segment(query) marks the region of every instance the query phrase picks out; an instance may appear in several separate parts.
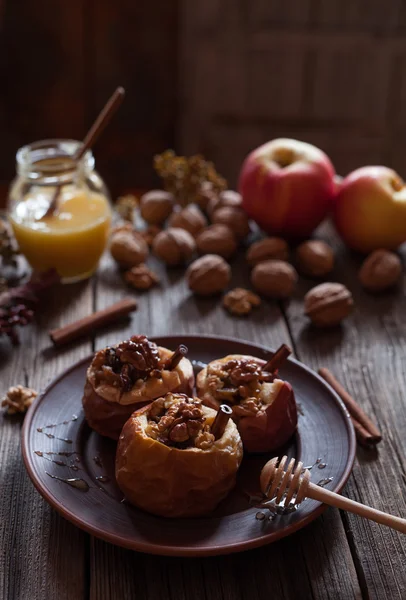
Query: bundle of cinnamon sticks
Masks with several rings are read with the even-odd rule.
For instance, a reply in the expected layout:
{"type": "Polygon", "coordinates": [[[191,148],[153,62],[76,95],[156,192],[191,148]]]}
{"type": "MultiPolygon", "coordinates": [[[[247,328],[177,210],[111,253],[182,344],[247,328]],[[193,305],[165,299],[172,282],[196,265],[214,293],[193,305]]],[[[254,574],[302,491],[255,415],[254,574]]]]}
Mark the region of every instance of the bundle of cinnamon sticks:
{"type": "Polygon", "coordinates": [[[350,415],[355,431],[358,442],[362,445],[368,447],[374,446],[382,440],[382,435],[376,426],[352,397],[337,380],[327,368],[320,368],[318,371],[319,375],[328,383],[343,401],[350,415]]]}

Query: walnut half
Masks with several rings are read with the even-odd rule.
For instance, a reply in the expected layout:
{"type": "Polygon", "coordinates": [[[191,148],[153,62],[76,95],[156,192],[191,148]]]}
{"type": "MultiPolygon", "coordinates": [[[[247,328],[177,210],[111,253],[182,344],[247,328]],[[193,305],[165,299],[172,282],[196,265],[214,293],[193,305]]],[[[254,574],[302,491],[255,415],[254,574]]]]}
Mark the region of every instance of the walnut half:
{"type": "Polygon", "coordinates": [[[242,288],[235,288],[226,294],[223,299],[223,305],[232,315],[245,315],[250,313],[254,307],[259,306],[261,302],[260,297],[249,290],[242,288]]]}
{"type": "Polygon", "coordinates": [[[7,407],[7,414],[11,415],[19,413],[25,413],[31,405],[37,395],[37,392],[29,388],[27,388],[21,385],[17,385],[9,388],[1,403],[1,407],[7,407]]]}

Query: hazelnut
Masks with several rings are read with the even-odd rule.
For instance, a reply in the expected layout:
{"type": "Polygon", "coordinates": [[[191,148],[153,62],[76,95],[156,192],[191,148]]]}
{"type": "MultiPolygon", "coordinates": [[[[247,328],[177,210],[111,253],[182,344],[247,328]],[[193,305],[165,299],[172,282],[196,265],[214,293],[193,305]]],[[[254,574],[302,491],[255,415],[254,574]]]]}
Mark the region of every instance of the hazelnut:
{"type": "Polygon", "coordinates": [[[181,264],[188,261],[192,256],[196,249],[196,244],[194,239],[190,233],[181,228],[169,227],[169,228],[161,232],[154,238],[152,246],[154,254],[169,266],[173,266],[181,264]]]}
{"type": "Polygon", "coordinates": [[[353,306],[353,300],[351,292],[343,285],[339,283],[322,283],[309,291],[306,295],[304,299],[305,314],[309,317],[314,325],[324,327],[337,325],[351,313],[353,306]]]}
{"type": "Polygon", "coordinates": [[[172,214],[168,222],[169,226],[183,229],[189,232],[192,236],[196,236],[202,229],[207,226],[207,221],[200,209],[193,205],[188,205],[183,209],[172,214]]]}
{"type": "Polygon", "coordinates": [[[225,190],[211,198],[208,204],[207,209],[209,216],[212,216],[215,210],[227,206],[235,207],[240,208],[242,204],[242,196],[238,192],[231,190],[225,190]]]}
{"type": "Polygon", "coordinates": [[[261,299],[255,294],[249,290],[242,288],[235,288],[226,294],[223,299],[223,305],[231,314],[239,316],[248,314],[252,311],[253,307],[258,307],[261,303],[261,299]]]}
{"type": "Polygon", "coordinates": [[[212,223],[217,224],[217,223],[226,225],[231,229],[238,240],[244,239],[250,233],[250,227],[248,217],[245,212],[241,208],[229,206],[225,206],[215,210],[212,216],[212,223]]]}
{"type": "Polygon", "coordinates": [[[138,232],[134,230],[130,224],[128,224],[114,228],[110,240],[110,252],[112,256],[121,267],[132,267],[144,262],[148,255],[149,251],[148,247],[144,239],[138,232]]]}
{"type": "Polygon", "coordinates": [[[256,242],[251,245],[246,254],[246,258],[249,264],[252,266],[271,259],[287,261],[289,256],[289,247],[284,239],[276,237],[270,237],[256,242]]]}
{"type": "Polygon", "coordinates": [[[333,251],[329,245],[322,241],[314,240],[303,242],[297,249],[296,254],[297,264],[300,271],[305,275],[312,277],[322,277],[328,274],[332,271],[334,264],[334,256],[333,251]]]}
{"type": "Polygon", "coordinates": [[[231,278],[231,269],[227,262],[220,256],[213,254],[207,254],[194,261],[188,268],[186,273],[186,277],[189,288],[196,294],[205,296],[217,294],[226,288],[231,278]]]}
{"type": "Polygon", "coordinates": [[[359,279],[363,287],[369,291],[373,292],[377,292],[385,290],[395,285],[398,281],[402,272],[402,264],[400,259],[395,253],[382,249],[378,249],[371,253],[364,261],[359,272],[359,279]]]}
{"type": "Polygon", "coordinates": [[[231,257],[237,250],[237,243],[234,234],[227,226],[220,224],[214,224],[201,231],[196,239],[197,248],[200,254],[217,254],[227,259],[231,257]]]}
{"type": "Polygon", "coordinates": [[[281,260],[267,260],[256,265],[253,270],[251,276],[251,280],[252,284],[257,291],[265,296],[280,299],[286,298],[292,295],[297,281],[297,273],[293,266],[286,262],[281,260]]]}
{"type": "Polygon", "coordinates": [[[174,195],[164,190],[151,190],[143,195],[140,200],[140,210],[142,218],[149,224],[156,225],[162,225],[172,212],[174,204],[174,195]]]}
{"type": "Polygon", "coordinates": [[[152,271],[144,264],[139,265],[134,267],[129,270],[124,274],[124,278],[126,282],[134,288],[138,290],[148,290],[153,286],[159,283],[159,279],[157,275],[152,271]]]}

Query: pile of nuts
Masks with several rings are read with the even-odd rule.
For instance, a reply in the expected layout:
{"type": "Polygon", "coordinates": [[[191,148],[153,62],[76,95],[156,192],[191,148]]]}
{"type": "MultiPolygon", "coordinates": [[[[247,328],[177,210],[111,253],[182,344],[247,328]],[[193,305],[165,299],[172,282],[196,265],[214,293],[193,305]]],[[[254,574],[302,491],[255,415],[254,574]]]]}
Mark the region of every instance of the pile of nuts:
{"type": "MultiPolygon", "coordinates": [[[[238,191],[216,189],[209,180],[201,183],[201,191],[193,196],[194,204],[185,204],[184,193],[181,200],[171,192],[157,189],[144,194],[140,199],[138,208],[136,200],[125,197],[121,200],[120,215],[129,214],[138,210],[148,228],[138,232],[129,221],[113,230],[110,243],[111,255],[123,270],[125,281],[137,290],[146,290],[159,283],[159,277],[145,265],[150,251],[168,267],[186,266],[186,280],[189,288],[195,295],[208,296],[224,293],[230,284],[232,271],[228,262],[251,233],[251,223],[241,206],[242,199],[238,191]]],[[[247,315],[262,302],[260,296],[284,301],[294,295],[299,275],[316,279],[326,279],[333,271],[335,259],[333,249],[322,240],[309,240],[302,243],[295,249],[293,265],[289,262],[291,252],[287,242],[280,237],[267,237],[250,244],[246,252],[246,262],[251,270],[250,282],[257,295],[250,290],[239,287],[226,292],[223,297],[223,307],[233,315],[247,315]]],[[[304,312],[315,326],[324,327],[337,325],[351,313],[354,304],[351,292],[341,283],[325,282],[311,289],[304,298],[304,312]]],[[[403,272],[399,256],[386,250],[377,250],[367,257],[359,272],[359,280],[366,291],[379,292],[395,285],[403,272]]]]}

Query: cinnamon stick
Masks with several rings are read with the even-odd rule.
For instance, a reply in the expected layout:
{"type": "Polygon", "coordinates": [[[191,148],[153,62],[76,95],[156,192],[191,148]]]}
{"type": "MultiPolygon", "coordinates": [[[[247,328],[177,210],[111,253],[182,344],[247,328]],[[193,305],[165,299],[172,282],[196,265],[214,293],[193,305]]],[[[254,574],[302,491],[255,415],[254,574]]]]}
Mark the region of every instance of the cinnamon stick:
{"type": "Polygon", "coordinates": [[[355,418],[351,416],[351,420],[356,434],[357,441],[362,445],[368,447],[375,445],[381,441],[381,437],[374,436],[361,425],[355,418]]]}
{"type": "Polygon", "coordinates": [[[168,363],[167,368],[168,370],[172,370],[176,368],[182,359],[182,358],[186,356],[188,352],[188,348],[184,345],[182,344],[178,346],[178,347],[173,354],[170,359],[168,363]]]}
{"type": "Polygon", "coordinates": [[[211,428],[211,432],[214,436],[215,440],[220,439],[224,433],[228,422],[231,416],[233,411],[228,405],[222,404],[219,408],[216,416],[212,424],[211,428]]]}
{"type": "Polygon", "coordinates": [[[352,418],[357,437],[361,443],[365,443],[366,445],[377,444],[382,440],[382,435],[376,426],[352,397],[337,380],[327,368],[320,368],[318,371],[319,375],[330,385],[343,401],[352,418]]]}
{"type": "Polygon", "coordinates": [[[288,357],[292,352],[292,351],[286,344],[282,344],[278,350],[274,354],[270,360],[262,367],[262,371],[273,373],[280,368],[281,365],[285,362],[288,357]]]}
{"type": "Polygon", "coordinates": [[[50,331],[49,335],[53,343],[58,346],[65,344],[91,332],[96,328],[100,328],[125,316],[126,316],[137,308],[136,300],[128,298],[118,302],[105,309],[96,312],[90,315],[65,326],[50,331]]]}

